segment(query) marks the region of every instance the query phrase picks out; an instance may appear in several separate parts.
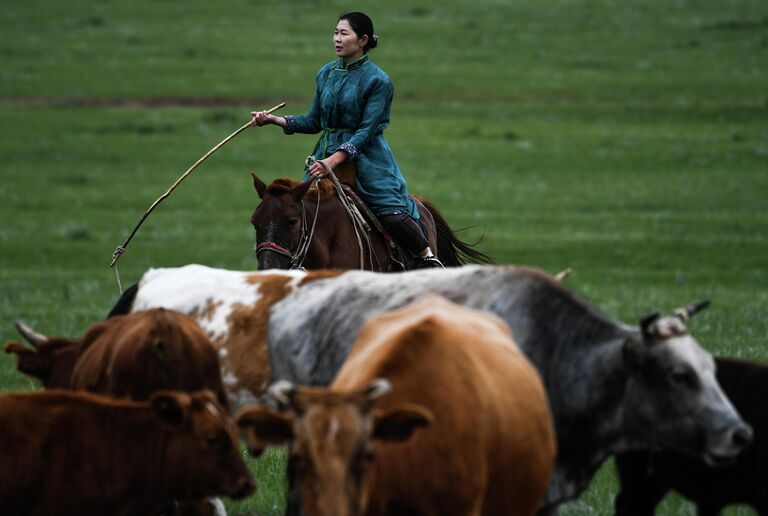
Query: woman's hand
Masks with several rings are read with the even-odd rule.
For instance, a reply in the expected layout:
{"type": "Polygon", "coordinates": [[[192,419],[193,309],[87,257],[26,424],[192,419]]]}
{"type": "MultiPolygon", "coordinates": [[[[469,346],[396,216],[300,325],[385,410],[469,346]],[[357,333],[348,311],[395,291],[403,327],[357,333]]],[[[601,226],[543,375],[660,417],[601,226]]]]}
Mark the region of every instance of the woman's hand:
{"type": "Polygon", "coordinates": [[[333,169],[335,168],[346,159],[347,155],[346,151],[337,151],[326,159],[317,161],[310,166],[307,171],[313,179],[320,179],[328,174],[328,168],[333,169]],[[324,166],[323,163],[329,167],[324,166]]]}
{"type": "Polygon", "coordinates": [[[328,169],[322,164],[325,163],[330,169],[334,168],[329,164],[330,158],[326,158],[325,160],[321,160],[317,161],[310,165],[308,169],[308,173],[312,178],[316,180],[322,178],[328,174],[328,169]]]}
{"type": "Polygon", "coordinates": [[[251,113],[252,119],[251,124],[257,126],[261,126],[269,124],[275,124],[276,118],[275,116],[270,114],[265,111],[253,111],[251,113]]]}

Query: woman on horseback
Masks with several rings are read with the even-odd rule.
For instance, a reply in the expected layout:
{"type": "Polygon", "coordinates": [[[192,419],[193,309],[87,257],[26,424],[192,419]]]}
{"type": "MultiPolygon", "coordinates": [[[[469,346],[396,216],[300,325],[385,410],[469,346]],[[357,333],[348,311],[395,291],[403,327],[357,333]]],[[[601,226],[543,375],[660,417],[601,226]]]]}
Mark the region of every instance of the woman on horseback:
{"type": "Polygon", "coordinates": [[[317,88],[312,106],[308,113],[298,116],[275,116],[262,111],[251,113],[254,125],[274,124],[282,127],[285,133],[322,134],[312,154],[320,160],[308,166],[307,178],[319,179],[327,174],[327,168],[334,169],[346,162],[353,162],[357,169],[355,188],[386,229],[405,250],[413,254],[416,268],[444,267],[429,247],[425,228],[413,199],[409,197],[406,183],[383,133],[389,124],[394,88],[386,73],[370,61],[368,51],[377,46],[378,38],[374,33],[371,19],[362,12],[350,12],[340,16],[334,32],[333,41],[338,59],[323,66],[316,76],[317,88]]]}

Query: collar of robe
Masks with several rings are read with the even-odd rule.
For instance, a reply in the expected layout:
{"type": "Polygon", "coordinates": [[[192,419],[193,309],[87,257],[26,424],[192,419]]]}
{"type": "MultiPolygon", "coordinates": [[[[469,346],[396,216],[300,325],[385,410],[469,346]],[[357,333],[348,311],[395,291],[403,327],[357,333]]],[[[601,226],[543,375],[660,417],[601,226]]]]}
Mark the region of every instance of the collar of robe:
{"type": "Polygon", "coordinates": [[[337,68],[338,70],[349,71],[357,69],[369,62],[369,57],[367,53],[364,53],[361,57],[350,63],[345,64],[343,58],[340,58],[338,67],[337,68]]]}

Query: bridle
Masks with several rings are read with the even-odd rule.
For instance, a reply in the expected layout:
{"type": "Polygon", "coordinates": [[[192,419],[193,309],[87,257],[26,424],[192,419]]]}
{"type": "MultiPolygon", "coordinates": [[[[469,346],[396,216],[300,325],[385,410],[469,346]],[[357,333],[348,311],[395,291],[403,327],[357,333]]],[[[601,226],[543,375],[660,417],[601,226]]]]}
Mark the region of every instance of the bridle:
{"type": "MultiPolygon", "coordinates": [[[[372,245],[367,224],[357,208],[344,194],[342,186],[332,169],[323,161],[316,160],[314,156],[309,156],[304,164],[308,166],[315,162],[319,162],[325,167],[328,179],[330,179],[340,201],[350,218],[355,234],[359,250],[360,263],[359,269],[364,270],[364,259],[363,238],[366,241],[369,253],[369,258],[371,262],[371,270],[374,270],[373,261],[375,255],[372,249],[372,245]]],[[[307,220],[306,209],[304,199],[300,200],[301,212],[301,233],[297,247],[295,251],[291,251],[272,241],[262,242],[255,247],[257,258],[260,252],[274,252],[290,258],[290,269],[299,269],[304,270],[303,263],[312,240],[319,212],[320,202],[320,192],[318,187],[317,196],[317,203],[311,228],[307,232],[307,220]]]]}
{"type": "Polygon", "coordinates": [[[318,191],[317,199],[317,203],[311,227],[308,232],[307,215],[307,211],[304,200],[300,200],[301,216],[301,224],[299,241],[295,251],[289,250],[273,241],[267,241],[257,244],[255,248],[257,258],[261,252],[273,252],[290,258],[290,270],[297,269],[304,270],[303,263],[309,248],[314,232],[319,213],[320,195],[318,191]]]}

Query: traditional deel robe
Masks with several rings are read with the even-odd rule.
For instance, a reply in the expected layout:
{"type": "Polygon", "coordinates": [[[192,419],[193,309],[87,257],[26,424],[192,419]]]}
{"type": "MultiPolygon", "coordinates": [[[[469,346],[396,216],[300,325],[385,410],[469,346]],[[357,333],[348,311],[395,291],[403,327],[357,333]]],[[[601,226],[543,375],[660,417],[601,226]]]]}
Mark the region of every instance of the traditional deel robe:
{"type": "Polygon", "coordinates": [[[298,116],[286,116],[285,134],[301,133],[310,134],[322,133],[312,153],[318,160],[326,158],[338,150],[344,150],[357,166],[356,189],[373,211],[378,214],[405,212],[418,220],[419,214],[413,199],[409,197],[406,183],[393,154],[383,134],[384,129],[389,125],[391,105],[395,89],[386,73],[370,61],[368,54],[364,54],[361,58],[345,66],[342,59],[323,65],[316,77],[317,88],[312,106],[308,113],[298,116]]]}

